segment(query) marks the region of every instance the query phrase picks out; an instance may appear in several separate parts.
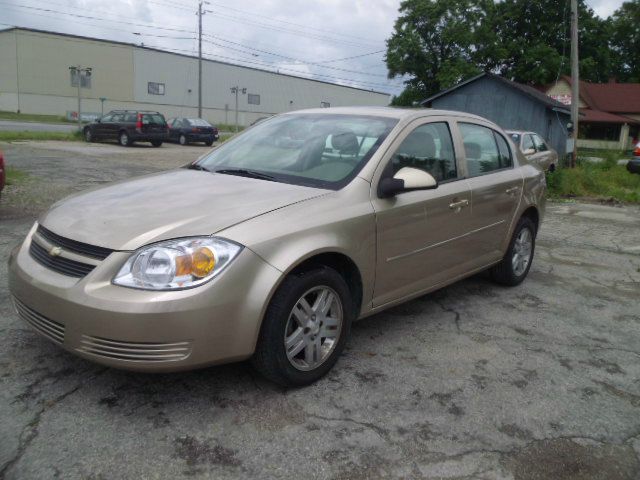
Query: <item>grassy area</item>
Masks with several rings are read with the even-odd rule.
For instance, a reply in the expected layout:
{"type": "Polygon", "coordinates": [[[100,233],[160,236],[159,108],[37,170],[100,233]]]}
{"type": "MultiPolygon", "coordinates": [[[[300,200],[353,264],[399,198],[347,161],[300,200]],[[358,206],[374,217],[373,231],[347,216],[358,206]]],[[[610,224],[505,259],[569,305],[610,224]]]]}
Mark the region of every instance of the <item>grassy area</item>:
{"type": "MultiPolygon", "coordinates": [[[[213,124],[217,127],[219,131],[224,131],[235,132],[235,126],[234,124],[230,124],[218,123],[213,122],[213,124]]],[[[245,129],[247,127],[240,126],[239,124],[238,129],[239,132],[245,129]]]]}
{"type": "Polygon", "coordinates": [[[618,160],[627,156],[620,152],[606,152],[600,151],[596,155],[604,160],[599,163],[594,163],[578,158],[578,165],[575,169],[562,168],[548,174],[547,179],[549,196],[559,198],[587,197],[606,200],[614,200],[629,203],[640,203],[640,175],[628,173],[625,166],[616,164],[618,160]]]}
{"type": "Polygon", "coordinates": [[[63,116],[52,115],[30,114],[19,113],[8,111],[0,111],[0,120],[9,120],[30,122],[51,123],[78,123],[69,121],[63,116]]]}
{"type": "Polygon", "coordinates": [[[32,140],[41,141],[50,140],[73,141],[78,141],[82,139],[82,135],[78,132],[51,132],[29,131],[0,131],[0,142],[6,142],[32,140]]]}
{"type": "Polygon", "coordinates": [[[6,170],[6,185],[16,185],[26,180],[29,176],[27,173],[17,169],[14,167],[8,166],[6,170]]]}

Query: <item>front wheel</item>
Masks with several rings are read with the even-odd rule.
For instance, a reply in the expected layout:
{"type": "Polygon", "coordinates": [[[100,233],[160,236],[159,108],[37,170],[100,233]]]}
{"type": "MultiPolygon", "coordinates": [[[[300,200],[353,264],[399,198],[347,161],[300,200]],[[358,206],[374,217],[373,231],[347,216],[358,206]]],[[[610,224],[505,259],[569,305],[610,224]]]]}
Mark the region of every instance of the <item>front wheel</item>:
{"type": "Polygon", "coordinates": [[[186,136],[183,134],[181,134],[179,138],[179,141],[180,145],[187,145],[188,142],[186,136]]]}
{"type": "Polygon", "coordinates": [[[310,271],[289,275],[283,282],[272,299],[264,318],[259,341],[252,361],[255,368],[268,379],[284,386],[301,386],[315,382],[323,376],[333,367],[342,351],[349,333],[353,315],[353,307],[349,290],[343,278],[334,269],[322,267],[310,271]]]}
{"type": "Polygon", "coordinates": [[[94,142],[93,141],[93,135],[90,128],[85,128],[84,133],[84,140],[88,143],[94,142]]]}
{"type": "Polygon", "coordinates": [[[491,276],[497,283],[509,286],[515,286],[521,283],[528,274],[533,258],[535,247],[536,227],[533,221],[528,217],[522,217],[517,224],[513,234],[507,251],[502,261],[491,269],[491,276]]]}
{"type": "Polygon", "coordinates": [[[163,143],[163,141],[157,140],[154,140],[150,142],[153,147],[160,147],[163,143]]]}
{"type": "Polygon", "coordinates": [[[205,145],[208,146],[212,146],[214,142],[213,140],[207,140],[206,142],[205,140],[205,145]]]}

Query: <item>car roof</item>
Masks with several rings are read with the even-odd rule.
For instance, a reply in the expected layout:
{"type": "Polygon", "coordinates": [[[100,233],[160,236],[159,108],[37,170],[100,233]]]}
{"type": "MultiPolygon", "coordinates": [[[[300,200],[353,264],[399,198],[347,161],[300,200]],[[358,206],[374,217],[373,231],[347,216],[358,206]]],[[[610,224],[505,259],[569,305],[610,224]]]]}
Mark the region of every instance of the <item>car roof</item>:
{"type": "Polygon", "coordinates": [[[388,107],[366,106],[356,106],[352,107],[341,107],[319,108],[300,110],[286,113],[285,115],[296,114],[304,114],[308,113],[321,114],[363,115],[393,118],[401,120],[410,120],[413,118],[421,118],[427,116],[458,116],[466,118],[487,121],[485,118],[464,112],[444,110],[439,110],[428,108],[404,108],[388,107]]]}

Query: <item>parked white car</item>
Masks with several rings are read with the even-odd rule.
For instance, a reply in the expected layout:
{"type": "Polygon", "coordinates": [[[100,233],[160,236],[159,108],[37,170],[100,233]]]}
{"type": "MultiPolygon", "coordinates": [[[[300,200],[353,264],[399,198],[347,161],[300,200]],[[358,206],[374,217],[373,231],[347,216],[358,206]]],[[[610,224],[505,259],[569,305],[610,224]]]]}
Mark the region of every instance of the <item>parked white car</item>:
{"type": "Polygon", "coordinates": [[[554,149],[548,146],[548,142],[535,132],[519,131],[509,131],[505,131],[511,138],[514,143],[523,153],[527,159],[539,165],[545,171],[553,172],[558,164],[558,154],[554,149]]]}

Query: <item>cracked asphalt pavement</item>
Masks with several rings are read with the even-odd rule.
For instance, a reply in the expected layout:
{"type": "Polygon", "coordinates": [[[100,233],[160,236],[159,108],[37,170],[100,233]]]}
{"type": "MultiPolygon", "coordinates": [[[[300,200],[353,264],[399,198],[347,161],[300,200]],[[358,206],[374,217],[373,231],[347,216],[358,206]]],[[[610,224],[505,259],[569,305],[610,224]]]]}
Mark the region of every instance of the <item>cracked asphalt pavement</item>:
{"type": "MultiPolygon", "coordinates": [[[[478,275],[355,324],[345,353],[328,377],[308,388],[284,390],[261,379],[244,363],[170,375],[146,375],[107,369],[75,357],[33,333],[13,312],[7,290],[6,261],[0,267],[0,479],[235,478],[390,479],[640,479],[640,208],[551,203],[539,235],[535,259],[528,279],[517,288],[503,288],[478,275]]],[[[207,150],[198,147],[120,148],[112,145],[28,144],[1,145],[8,163],[31,173],[26,184],[8,187],[0,202],[0,255],[4,261],[13,246],[20,242],[39,212],[64,195],[89,186],[184,164],[207,150]]]]}

